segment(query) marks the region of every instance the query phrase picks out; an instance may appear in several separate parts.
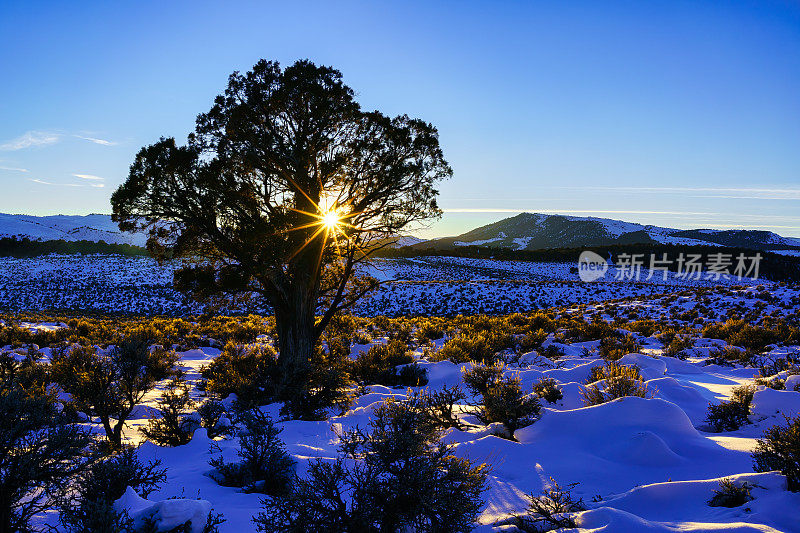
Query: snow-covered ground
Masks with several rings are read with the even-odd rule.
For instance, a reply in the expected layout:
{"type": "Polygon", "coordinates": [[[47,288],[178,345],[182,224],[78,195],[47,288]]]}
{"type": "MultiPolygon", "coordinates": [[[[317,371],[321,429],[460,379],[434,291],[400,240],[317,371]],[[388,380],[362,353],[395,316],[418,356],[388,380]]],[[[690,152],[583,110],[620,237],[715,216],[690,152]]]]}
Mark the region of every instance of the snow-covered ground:
{"type": "MultiPolygon", "coordinates": [[[[379,259],[365,272],[385,282],[379,289],[360,302],[354,313],[366,316],[383,315],[443,315],[523,311],[618,298],[661,294],[682,287],[706,287],[765,283],[744,279],[682,279],[669,272],[664,280],[662,272],[651,273],[643,268],[638,278],[629,279],[612,266],[603,279],[592,283],[580,282],[573,263],[545,263],[450,257],[423,257],[411,259],[379,259]]],[[[0,258],[0,310],[21,311],[64,310],[109,313],[187,315],[200,313],[204,308],[172,289],[172,273],[181,264],[168,262],[162,265],[150,258],[95,254],[91,255],[52,255],[28,259],[0,258]]],[[[267,307],[245,309],[230,309],[225,312],[249,311],[268,312],[267,307]]]]}
{"type": "MultiPolygon", "coordinates": [[[[554,361],[532,353],[509,359],[505,374],[519,376],[526,393],[542,377],[555,379],[564,397],[551,405],[542,399],[543,413],[532,425],[516,431],[517,442],[499,437],[496,426],[483,426],[470,412],[479,397],[468,397],[457,409],[466,429],[448,429],[443,438],[458,456],[492,465],[476,531],[514,531],[503,521],[527,508],[526,494],[539,494],[552,478],[563,486],[577,482],[572,495],[582,498],[587,508],[575,517],[580,532],[700,531],[785,532],[800,531],[800,493],[788,492],[785,478],[777,472],[754,473],[751,452],[765,430],[800,412],[800,391],[756,387],[749,422],[737,430],[716,433],[706,424],[707,405],[729,399],[735,386],[754,383],[759,368],[708,364],[710,351],[727,343],[713,338],[696,338],[686,361],[666,356],[658,338],[635,334],[640,349],[623,357],[619,363],[638,366],[650,392],[646,398],[628,397],[598,405],[585,407],[581,396],[591,369],[604,363],[597,353],[599,341],[563,343],[563,338],[550,334],[543,347],[552,346],[564,353],[554,361]],[[753,500],[734,508],[707,505],[723,478],[751,484],[753,500]]],[[[733,314],[755,324],[765,319],[796,321],[800,300],[800,286],[753,281],[682,280],[671,274],[663,281],[660,273],[648,282],[614,281],[587,283],[576,281],[569,264],[533,263],[438,257],[381,261],[370,274],[392,281],[358,308],[361,314],[447,314],[485,310],[515,312],[537,307],[557,307],[561,315],[625,322],[662,319],[676,327],[700,327],[708,321],[724,321],[733,314]]],[[[0,302],[22,300],[29,309],[43,308],[61,293],[65,303],[136,312],[156,308],[185,309],[168,298],[171,270],[147,259],[100,256],[81,258],[65,257],[30,260],[5,260],[0,268],[0,302]]],[[[196,431],[190,444],[169,449],[144,441],[140,430],[155,413],[163,386],[149,393],[125,428],[125,441],[140,445],[139,457],[160,459],[167,469],[167,482],[145,500],[130,492],[118,504],[130,510],[179,507],[183,517],[213,509],[225,516],[220,532],[253,531],[252,516],[261,511],[260,495],[221,486],[209,476],[212,456],[236,460],[237,438],[209,439],[204,428],[196,431]],[[198,500],[165,500],[181,494],[198,500]]],[[[371,384],[348,411],[321,421],[280,420],[278,403],[261,408],[274,418],[301,477],[312,460],[337,458],[338,432],[366,424],[375,408],[388,397],[406,398],[408,390],[371,384]]],[[[466,364],[432,360],[420,346],[413,354],[427,374],[429,391],[460,384],[466,364]]],[[[220,348],[202,347],[179,352],[179,364],[198,401],[204,395],[197,387],[200,369],[220,354],[220,348]]],[[[800,360],[800,346],[770,345],[760,361],[800,360]]],[[[49,331],[67,326],[61,321],[17,323],[30,330],[49,331]]],[[[40,520],[55,524],[52,512],[40,520]]]]}
{"type": "MultiPolygon", "coordinates": [[[[523,513],[527,504],[524,494],[537,493],[547,487],[551,477],[561,484],[578,483],[572,495],[583,498],[588,510],[577,515],[578,531],[638,532],[643,531],[800,531],[796,509],[800,508],[800,494],[787,492],[785,479],[777,473],[753,473],[750,452],[765,429],[783,422],[783,416],[800,414],[800,392],[775,390],[759,386],[753,401],[751,423],[732,432],[712,433],[704,424],[707,405],[727,399],[734,387],[753,382],[757,369],[703,364],[710,349],[725,342],[709,339],[699,340],[687,361],[664,356],[658,340],[642,337],[640,353],[627,354],[619,363],[638,365],[652,395],[647,398],[629,397],[585,408],[580,396],[590,369],[604,362],[591,354],[597,347],[597,341],[557,346],[566,353],[556,364],[535,356],[523,356],[505,372],[520,376],[525,391],[543,376],[557,380],[564,397],[552,405],[543,401],[543,415],[533,424],[516,432],[517,443],[495,435],[492,426],[483,426],[468,412],[472,397],[462,404],[460,418],[471,426],[464,430],[449,429],[444,438],[459,456],[492,465],[477,531],[510,530],[501,525],[512,513],[523,513]],[[738,508],[710,507],[707,503],[722,478],[753,484],[753,500],[738,508]]],[[[140,458],[161,460],[168,469],[167,483],[143,502],[129,493],[121,502],[134,510],[186,492],[206,501],[227,518],[220,532],[252,531],[251,517],[260,511],[260,496],[217,484],[210,476],[209,459],[220,456],[236,461],[237,439],[212,439],[200,428],[188,445],[171,448],[144,442],[139,450],[140,458]]],[[[369,387],[346,414],[315,422],[293,420],[277,422],[288,451],[296,461],[300,476],[313,459],[334,460],[337,456],[337,432],[365,424],[374,408],[390,396],[404,399],[408,391],[375,385],[369,387]]],[[[418,350],[419,364],[427,370],[430,390],[461,383],[465,364],[426,361],[418,350]]],[[[179,364],[190,382],[197,383],[199,368],[221,353],[217,348],[201,348],[181,352],[179,364]]],[[[152,392],[124,432],[129,443],[142,442],[138,429],[147,423],[160,392],[152,392]]],[[[774,357],[800,356],[798,346],[773,350],[774,357]]],[[[271,404],[262,409],[278,421],[280,404],[271,404]]]]}

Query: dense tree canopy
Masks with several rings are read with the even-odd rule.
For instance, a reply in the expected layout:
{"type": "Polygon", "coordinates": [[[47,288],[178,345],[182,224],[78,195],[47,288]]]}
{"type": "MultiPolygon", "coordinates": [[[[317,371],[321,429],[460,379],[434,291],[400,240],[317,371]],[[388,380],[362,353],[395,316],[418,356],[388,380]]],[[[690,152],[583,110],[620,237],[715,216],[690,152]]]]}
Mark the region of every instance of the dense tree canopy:
{"type": "Polygon", "coordinates": [[[255,294],[266,298],[275,310],[281,360],[288,379],[302,379],[315,344],[333,315],[351,304],[374,286],[375,281],[354,275],[358,265],[410,224],[438,216],[435,182],[453,173],[443,156],[436,129],[430,124],[404,115],[392,118],[375,111],[363,111],[337,70],[301,60],[283,70],[276,62],[262,60],[247,74],[231,74],[226,92],[216,98],[211,111],[201,114],[186,146],[180,146],[170,137],[139,151],[127,180],[112,196],[113,216],[123,230],[149,230],[149,250],[158,257],[193,257],[205,260],[176,273],[176,285],[203,297],[224,294],[255,294]]]}

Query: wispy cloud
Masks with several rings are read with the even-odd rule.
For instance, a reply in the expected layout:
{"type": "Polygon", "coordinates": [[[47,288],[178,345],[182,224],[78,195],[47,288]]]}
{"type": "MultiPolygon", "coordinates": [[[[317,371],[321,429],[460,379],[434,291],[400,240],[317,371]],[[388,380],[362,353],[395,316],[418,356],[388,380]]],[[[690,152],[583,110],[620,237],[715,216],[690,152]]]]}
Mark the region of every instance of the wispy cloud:
{"type": "Polygon", "coordinates": [[[641,214],[664,215],[691,216],[700,216],[704,215],[711,216],[716,215],[719,213],[701,212],[669,211],[628,210],[577,210],[559,209],[555,210],[549,209],[519,209],[497,208],[443,208],[444,213],[518,213],[529,212],[559,214],[641,214]]]}
{"type": "Polygon", "coordinates": [[[113,146],[119,143],[115,142],[98,138],[80,135],[74,135],[74,137],[88,141],[97,144],[105,146],[113,146]]]}
{"type": "Polygon", "coordinates": [[[28,180],[38,184],[52,186],[77,187],[82,187],[103,188],[105,184],[99,183],[59,183],[51,182],[43,180],[36,178],[32,178],[28,180]]]}
{"type": "Polygon", "coordinates": [[[61,135],[57,133],[36,131],[29,131],[20,136],[4,143],[0,144],[0,151],[12,151],[21,150],[26,148],[44,146],[56,143],[61,139],[61,135]]]}
{"type": "Polygon", "coordinates": [[[17,172],[28,173],[29,171],[28,169],[22,168],[9,167],[0,165],[0,170],[11,171],[17,172]]]}
{"type": "Polygon", "coordinates": [[[736,199],[771,200],[800,200],[800,188],[785,187],[675,187],[603,186],[589,186],[583,187],[576,186],[572,187],[557,187],[555,188],[603,191],[611,191],[648,194],[674,194],[689,195],[693,197],[708,198],[736,199]]]}
{"type": "Polygon", "coordinates": [[[94,175],[86,174],[73,174],[71,175],[80,179],[98,181],[104,181],[104,179],[105,178],[94,175]]]}

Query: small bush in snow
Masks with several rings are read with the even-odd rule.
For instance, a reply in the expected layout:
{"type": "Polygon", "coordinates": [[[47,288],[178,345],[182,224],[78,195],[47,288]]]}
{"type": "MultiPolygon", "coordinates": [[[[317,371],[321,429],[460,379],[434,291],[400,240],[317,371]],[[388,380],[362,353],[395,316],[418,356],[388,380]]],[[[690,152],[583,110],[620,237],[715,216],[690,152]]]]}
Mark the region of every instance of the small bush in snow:
{"type": "Polygon", "coordinates": [[[463,371],[462,377],[467,388],[474,394],[485,394],[489,387],[501,379],[505,368],[504,364],[499,362],[492,365],[472,364],[470,368],[463,371]]]}
{"type": "Polygon", "coordinates": [[[533,384],[533,392],[537,394],[541,398],[550,403],[555,403],[563,398],[563,394],[556,380],[552,378],[542,378],[533,384]]]}
{"type": "Polygon", "coordinates": [[[594,319],[591,321],[585,321],[581,319],[568,328],[564,333],[564,337],[568,340],[582,342],[596,340],[600,340],[610,337],[618,337],[622,335],[612,325],[605,321],[600,319],[594,319]]]}
{"type": "Polygon", "coordinates": [[[450,388],[444,386],[441,390],[431,391],[424,391],[420,393],[421,398],[424,403],[426,411],[434,421],[436,425],[442,428],[454,427],[461,429],[464,425],[455,413],[455,407],[457,403],[466,399],[465,394],[458,384],[450,388]]]}
{"type": "Polygon", "coordinates": [[[663,334],[657,338],[664,344],[663,353],[666,356],[673,357],[684,360],[687,358],[686,350],[693,348],[696,339],[688,335],[677,335],[672,332],[668,332],[673,334],[671,335],[663,334]]]}
{"type": "Polygon", "coordinates": [[[641,346],[636,341],[633,335],[629,334],[625,335],[614,335],[605,337],[601,339],[598,349],[601,357],[609,361],[615,361],[630,353],[634,353],[640,350],[641,346]]]}
{"type": "Polygon", "coordinates": [[[279,370],[276,351],[270,346],[265,344],[246,346],[239,345],[229,342],[224,348],[221,354],[208,365],[201,369],[201,375],[204,379],[203,387],[207,392],[224,398],[231,394],[236,394],[238,402],[243,406],[248,408],[271,402],[277,393],[276,388],[278,381],[279,370]]]}
{"type": "Polygon", "coordinates": [[[762,385],[768,388],[776,390],[785,390],[785,380],[777,377],[770,378],[770,377],[758,377],[754,380],[756,385],[762,385]]]}
{"type": "Polygon", "coordinates": [[[166,469],[159,468],[161,464],[158,460],[144,463],[139,459],[135,448],[125,447],[115,455],[104,458],[94,463],[91,468],[80,475],[72,486],[74,493],[62,505],[60,519],[63,528],[71,533],[88,533],[98,531],[126,531],[132,527],[124,515],[113,510],[113,503],[122,496],[128,487],[132,488],[140,495],[145,497],[166,481],[166,469]]]}
{"type": "Polygon", "coordinates": [[[749,423],[750,404],[751,404],[755,390],[755,386],[741,386],[733,389],[731,400],[721,402],[720,404],[709,404],[706,421],[716,432],[737,430],[743,425],[749,423]]]}
{"type": "Polygon", "coordinates": [[[519,377],[501,379],[491,385],[482,396],[482,403],[478,407],[475,414],[480,421],[485,424],[496,422],[501,422],[509,432],[509,436],[513,441],[515,430],[532,425],[541,412],[541,405],[537,397],[523,393],[519,377]]]}
{"type": "MultiPolygon", "coordinates": [[[[163,529],[161,521],[154,516],[144,517],[143,524],[134,530],[126,530],[113,533],[192,533],[194,529],[191,519],[183,523],[168,529],[163,529]]],[[[221,513],[214,513],[212,509],[209,513],[205,523],[200,533],[219,533],[219,528],[218,526],[226,521],[221,513]]]]}
{"type": "Polygon", "coordinates": [[[342,413],[346,411],[353,402],[352,383],[349,374],[349,343],[345,354],[344,346],[339,343],[339,348],[335,348],[337,343],[328,343],[328,352],[324,351],[321,347],[317,346],[303,378],[293,382],[284,383],[277,399],[285,401],[280,413],[286,417],[307,420],[324,420],[331,410],[335,409],[342,413]]]}
{"type": "Polygon", "coordinates": [[[118,448],[122,447],[122,429],[133,410],[155,386],[157,382],[169,376],[177,357],[174,352],[166,352],[160,349],[150,349],[150,338],[143,332],[134,332],[124,338],[105,355],[100,355],[94,347],[77,346],[53,360],[52,371],[55,381],[70,394],[77,409],[100,419],[111,447],[118,448]]]}
{"type": "Polygon", "coordinates": [[[270,497],[263,500],[264,510],[253,519],[258,531],[272,533],[313,531],[323,533],[356,532],[396,532],[403,531],[460,533],[472,530],[479,511],[483,505],[480,495],[486,488],[486,465],[477,466],[452,454],[452,448],[439,442],[439,432],[426,412],[424,402],[418,397],[402,402],[390,399],[376,409],[367,429],[357,428],[340,436],[342,457],[334,461],[317,460],[310,463],[307,478],[297,480],[288,494],[270,497]]]}
{"type": "Polygon", "coordinates": [[[738,507],[749,501],[754,499],[750,492],[754,486],[746,482],[738,486],[731,478],[724,478],[719,483],[719,489],[715,489],[712,498],[708,501],[708,505],[714,507],[730,507],[728,508],[738,507]]]}
{"type": "Polygon", "coordinates": [[[543,490],[540,495],[529,494],[528,498],[530,502],[526,514],[515,516],[511,522],[521,531],[528,533],[537,533],[563,529],[569,529],[577,527],[572,514],[586,509],[582,499],[575,499],[570,491],[579,484],[575,483],[562,487],[551,477],[550,482],[551,486],[543,490]]]}
{"type": "Polygon", "coordinates": [[[514,347],[515,343],[514,337],[507,332],[488,330],[483,332],[462,333],[455,337],[449,339],[434,356],[437,361],[448,360],[457,364],[471,361],[475,361],[490,364],[496,360],[498,353],[514,347]]]}
{"type": "Polygon", "coordinates": [[[428,342],[440,339],[445,335],[445,328],[446,324],[442,319],[426,318],[420,320],[419,326],[416,331],[416,338],[420,344],[424,344],[428,342]]]}
{"type": "Polygon", "coordinates": [[[746,366],[753,364],[754,360],[754,356],[751,352],[737,348],[734,346],[725,346],[721,348],[714,348],[709,351],[709,357],[706,361],[706,364],[714,364],[724,366],[731,366],[735,364],[746,366]]]}
{"type": "Polygon", "coordinates": [[[16,380],[13,374],[0,374],[0,531],[31,531],[30,522],[34,515],[48,509],[56,499],[64,494],[69,478],[85,467],[84,449],[90,442],[90,436],[78,427],[71,425],[59,411],[55,396],[40,389],[24,389],[16,380]]]}
{"type": "Polygon", "coordinates": [[[243,411],[239,416],[244,428],[238,432],[240,445],[238,454],[242,461],[235,463],[226,463],[221,457],[213,459],[208,463],[216,469],[215,478],[222,486],[242,487],[245,492],[257,492],[274,495],[284,493],[289,489],[294,471],[295,463],[287,453],[282,442],[278,436],[282,430],[275,428],[271,419],[259,410],[243,411]]]}
{"type": "Polygon", "coordinates": [[[786,426],[776,425],[765,431],[764,435],[757,442],[753,457],[755,471],[760,472],[779,470],[787,479],[789,491],[800,491],[800,415],[793,418],[786,417],[786,426]]]}
{"type": "Polygon", "coordinates": [[[610,361],[605,363],[605,365],[592,367],[586,381],[587,385],[598,381],[611,379],[621,377],[636,380],[642,379],[640,372],[639,367],[635,365],[622,365],[616,362],[610,361]]]}
{"type": "Polygon", "coordinates": [[[636,365],[621,365],[610,360],[605,366],[592,367],[587,383],[593,383],[583,389],[581,393],[584,405],[589,406],[602,404],[616,399],[630,396],[637,397],[648,397],[650,392],[636,365]]]}
{"type": "Polygon", "coordinates": [[[213,400],[206,400],[198,407],[197,411],[200,418],[200,426],[206,428],[209,438],[213,438],[219,436],[229,436],[234,432],[234,428],[227,417],[225,407],[221,402],[213,400]]]}
{"type": "Polygon", "coordinates": [[[419,386],[427,383],[426,371],[418,366],[410,353],[406,344],[398,340],[393,340],[385,345],[372,345],[367,352],[361,351],[351,367],[351,377],[358,382],[365,384],[381,384],[389,386],[419,386]]]}
{"type": "Polygon", "coordinates": [[[170,381],[167,389],[158,401],[159,417],[150,419],[147,427],[141,430],[146,438],[162,446],[180,446],[189,443],[198,424],[196,420],[187,416],[187,412],[194,404],[189,395],[189,390],[185,381],[176,377],[170,381]]]}
{"type": "Polygon", "coordinates": [[[564,349],[554,344],[549,344],[548,346],[537,351],[540,355],[551,360],[555,361],[561,358],[565,355],[564,349]]]}

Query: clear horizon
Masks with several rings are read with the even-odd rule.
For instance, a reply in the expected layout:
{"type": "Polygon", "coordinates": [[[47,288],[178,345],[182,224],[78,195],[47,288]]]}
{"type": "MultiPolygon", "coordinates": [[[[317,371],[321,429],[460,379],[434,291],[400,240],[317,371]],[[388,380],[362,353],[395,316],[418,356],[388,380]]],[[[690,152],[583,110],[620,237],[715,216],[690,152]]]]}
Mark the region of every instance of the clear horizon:
{"type": "Polygon", "coordinates": [[[434,123],[455,176],[439,186],[444,217],[420,235],[428,238],[453,235],[524,211],[606,218],[684,229],[761,229],[796,238],[800,232],[800,4],[787,2],[675,3],[664,5],[577,2],[569,4],[497,2],[490,5],[468,2],[381,4],[362,2],[292,6],[245,2],[114,5],[42,2],[0,5],[0,47],[11,51],[0,58],[4,81],[0,90],[0,212],[37,215],[109,213],[109,196],[123,180],[137,150],[165,135],[184,143],[197,114],[207,110],[233,70],[247,70],[261,57],[287,64],[303,57],[339,69],[363,106],[393,115],[405,113],[434,123]]]}

